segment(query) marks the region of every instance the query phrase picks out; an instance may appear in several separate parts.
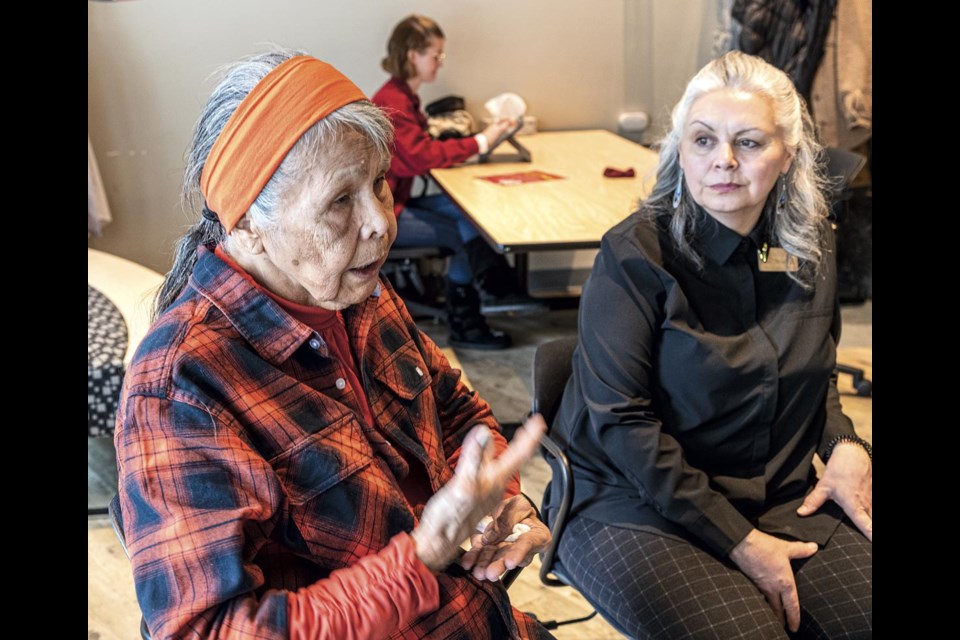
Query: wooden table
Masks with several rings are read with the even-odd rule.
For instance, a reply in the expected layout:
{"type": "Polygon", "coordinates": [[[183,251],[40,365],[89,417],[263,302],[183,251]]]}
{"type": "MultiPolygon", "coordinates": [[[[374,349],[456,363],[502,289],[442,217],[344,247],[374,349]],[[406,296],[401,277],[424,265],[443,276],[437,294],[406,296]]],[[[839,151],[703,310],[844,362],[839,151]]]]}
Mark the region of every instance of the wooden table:
{"type": "MultiPolygon", "coordinates": [[[[597,248],[604,233],[636,209],[640,197],[646,195],[654,183],[658,155],[654,151],[605,130],[583,130],[579,131],[545,132],[516,138],[532,155],[532,162],[472,164],[431,171],[431,175],[441,188],[459,205],[489,243],[500,253],[597,248]],[[525,171],[541,171],[561,176],[565,179],[504,186],[478,178],[525,171]],[[624,170],[632,167],[637,174],[632,178],[607,178],[603,174],[606,167],[624,170]]],[[[493,153],[513,151],[507,142],[493,153]]]]}

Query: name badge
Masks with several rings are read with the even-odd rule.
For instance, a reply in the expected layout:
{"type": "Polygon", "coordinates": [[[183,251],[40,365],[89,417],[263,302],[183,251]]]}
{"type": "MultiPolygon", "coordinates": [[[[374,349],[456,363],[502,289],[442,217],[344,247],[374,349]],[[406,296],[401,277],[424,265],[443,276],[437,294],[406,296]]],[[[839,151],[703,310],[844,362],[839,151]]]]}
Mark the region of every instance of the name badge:
{"type": "Polygon", "coordinates": [[[766,242],[763,247],[758,251],[758,267],[760,271],[769,272],[784,272],[789,271],[794,272],[798,270],[799,266],[799,262],[796,256],[787,253],[783,248],[775,247],[767,247],[766,242]]]}

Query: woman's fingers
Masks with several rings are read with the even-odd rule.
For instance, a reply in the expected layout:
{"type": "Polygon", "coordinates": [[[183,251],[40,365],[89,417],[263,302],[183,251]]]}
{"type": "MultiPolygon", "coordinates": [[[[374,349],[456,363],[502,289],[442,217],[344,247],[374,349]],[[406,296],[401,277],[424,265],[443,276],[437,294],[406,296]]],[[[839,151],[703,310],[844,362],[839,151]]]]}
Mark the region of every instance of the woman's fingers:
{"type": "Polygon", "coordinates": [[[514,437],[502,454],[496,459],[490,431],[485,425],[478,425],[469,433],[465,439],[455,473],[471,483],[481,482],[495,484],[505,483],[536,452],[540,439],[546,431],[546,424],[538,413],[526,421],[517,431],[514,437]]]}
{"type": "Polygon", "coordinates": [[[540,440],[546,431],[546,425],[543,419],[538,413],[528,419],[516,432],[507,449],[497,458],[498,474],[508,477],[520,469],[525,462],[532,457],[537,450],[540,440]]]}
{"type": "Polygon", "coordinates": [[[498,567],[496,560],[498,549],[497,545],[486,545],[481,548],[473,568],[472,573],[476,579],[496,581],[504,570],[502,566],[498,567]]]}
{"type": "Polygon", "coordinates": [[[783,605],[781,599],[781,594],[776,591],[768,593],[764,593],[765,598],[781,625],[785,625],[786,624],[783,605]]]}
{"type": "Polygon", "coordinates": [[[536,514],[530,502],[521,495],[516,495],[502,502],[497,512],[489,523],[488,522],[482,532],[482,543],[491,544],[503,541],[508,537],[513,534],[515,525],[536,514]]]}
{"type": "Polygon", "coordinates": [[[528,565],[533,559],[534,555],[547,547],[551,538],[549,529],[533,514],[514,528],[515,533],[502,541],[497,541],[491,544],[485,544],[481,536],[473,536],[473,547],[461,560],[461,566],[472,571],[473,575],[479,579],[495,580],[506,571],[515,567],[528,565]]]}
{"type": "Polygon", "coordinates": [[[468,571],[473,568],[480,553],[482,547],[478,546],[474,546],[464,553],[460,558],[459,562],[461,566],[468,571]]]}
{"type": "Polygon", "coordinates": [[[872,517],[864,505],[850,512],[848,515],[857,528],[863,533],[865,537],[872,542],[872,517]]]}
{"type": "Polygon", "coordinates": [[[781,622],[786,619],[787,628],[792,632],[797,632],[800,624],[800,609],[798,593],[797,593],[795,581],[791,580],[790,584],[780,592],[779,597],[782,601],[782,615],[780,615],[781,622]]]}
{"type": "Polygon", "coordinates": [[[805,516],[815,513],[826,501],[830,496],[830,491],[824,487],[822,483],[818,482],[814,489],[806,496],[802,504],[797,510],[798,515],[805,516]]]}
{"type": "MultiPolygon", "coordinates": [[[[427,502],[415,537],[424,551],[423,559],[429,560],[428,566],[432,566],[449,557],[451,551],[459,545],[483,516],[492,512],[501,501],[506,482],[535,451],[546,426],[541,417],[535,416],[518,430],[517,434],[500,457],[495,458],[492,434],[486,426],[478,425],[469,432],[464,441],[454,477],[427,502]]],[[[472,565],[475,571],[490,564],[494,560],[496,549],[494,545],[489,551],[485,547],[465,558],[466,565],[472,565]]],[[[513,526],[521,516],[512,509],[505,518],[515,520],[508,524],[499,521],[490,537],[498,538],[510,534],[513,526]]]]}
{"type": "MultiPolygon", "coordinates": [[[[795,577],[791,570],[781,587],[780,594],[784,616],[788,627],[792,632],[798,631],[800,622],[800,612],[799,597],[796,585],[795,577]]],[[[790,559],[798,559],[807,558],[817,553],[819,546],[813,542],[797,542],[788,543],[787,554],[790,559]]]]}
{"type": "Polygon", "coordinates": [[[483,468],[489,459],[486,452],[491,442],[490,430],[484,425],[476,425],[468,434],[464,441],[460,457],[457,463],[456,475],[471,483],[476,483],[483,468]]]}

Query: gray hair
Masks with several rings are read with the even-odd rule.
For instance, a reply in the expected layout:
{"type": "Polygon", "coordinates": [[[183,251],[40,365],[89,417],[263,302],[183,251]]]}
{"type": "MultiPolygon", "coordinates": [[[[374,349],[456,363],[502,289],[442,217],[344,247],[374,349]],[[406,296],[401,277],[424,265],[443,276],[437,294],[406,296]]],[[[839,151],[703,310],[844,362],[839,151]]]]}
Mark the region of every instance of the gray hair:
{"type": "MultiPolygon", "coordinates": [[[[305,52],[289,49],[278,49],[248,57],[221,69],[223,77],[207,102],[196,125],[187,155],[182,192],[183,207],[198,218],[177,244],[173,265],[154,301],[154,318],[170,306],[186,285],[197,259],[197,248],[202,244],[216,244],[227,240],[223,226],[217,221],[207,219],[200,214],[207,207],[199,184],[206,160],[217,138],[241,102],[266,75],[281,63],[305,52]]],[[[321,149],[335,143],[349,131],[358,132],[368,139],[385,163],[390,161],[394,129],[384,112],[366,99],[345,105],[312,126],[297,141],[246,213],[260,228],[268,228],[276,224],[282,197],[292,186],[300,182],[321,149]]]]}
{"type": "Polygon", "coordinates": [[[692,105],[700,97],[715,90],[731,88],[766,96],[773,106],[775,122],[794,158],[791,168],[783,179],[787,198],[785,207],[773,215],[779,190],[774,187],[765,205],[765,212],[771,223],[770,232],[774,241],[800,260],[801,270],[787,273],[805,288],[810,288],[819,272],[823,253],[823,227],[828,211],[825,193],[829,183],[822,173],[823,149],[817,141],[814,126],[803,99],[788,76],[782,71],[761,59],[735,50],[727,53],[704,66],[689,82],[682,97],[672,111],[670,130],[660,143],[656,183],[650,194],[640,205],[645,217],[670,216],[670,233],[679,250],[699,268],[703,268],[703,258],[690,243],[702,218],[684,184],[681,204],[675,210],[672,205],[673,193],[680,178],[679,148],[684,125],[692,105]]]}

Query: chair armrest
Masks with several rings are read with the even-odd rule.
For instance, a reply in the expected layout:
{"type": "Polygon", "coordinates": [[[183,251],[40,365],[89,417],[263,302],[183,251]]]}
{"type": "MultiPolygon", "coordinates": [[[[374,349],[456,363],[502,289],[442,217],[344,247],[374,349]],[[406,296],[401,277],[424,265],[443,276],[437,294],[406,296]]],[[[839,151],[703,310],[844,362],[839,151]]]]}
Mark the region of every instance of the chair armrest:
{"type": "Polygon", "coordinates": [[[546,434],[541,440],[541,444],[549,455],[559,462],[559,477],[553,476],[552,481],[559,481],[561,488],[561,502],[555,519],[550,526],[552,538],[550,544],[543,554],[541,561],[540,578],[542,583],[551,586],[561,586],[567,584],[549,575],[552,570],[561,535],[564,528],[572,500],[573,484],[569,460],[558,444],[546,434]]]}

